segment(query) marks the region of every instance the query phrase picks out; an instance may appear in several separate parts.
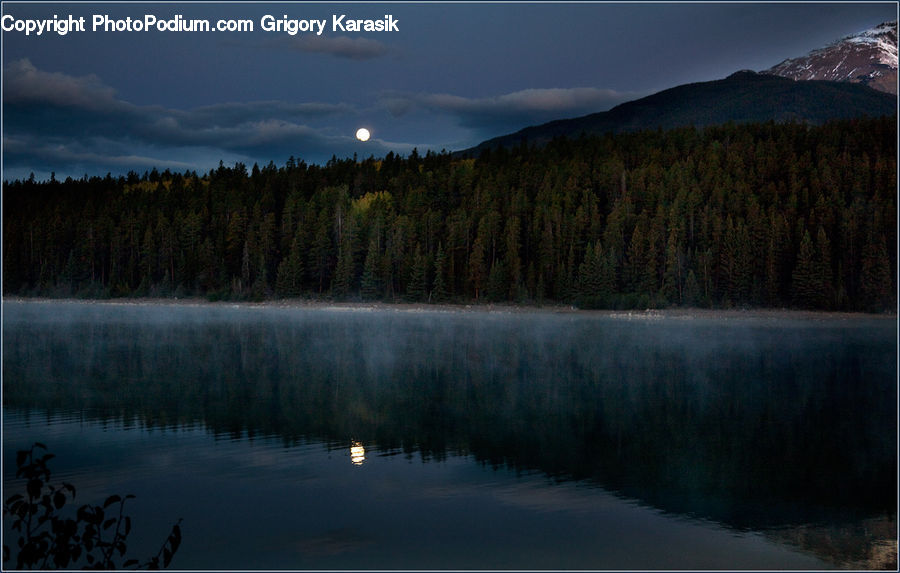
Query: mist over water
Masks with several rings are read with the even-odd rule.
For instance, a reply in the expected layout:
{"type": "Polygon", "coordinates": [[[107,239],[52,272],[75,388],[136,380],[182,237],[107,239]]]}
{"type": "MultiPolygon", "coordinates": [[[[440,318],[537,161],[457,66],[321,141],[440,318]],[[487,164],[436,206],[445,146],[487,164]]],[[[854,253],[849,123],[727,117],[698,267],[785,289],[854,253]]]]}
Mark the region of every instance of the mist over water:
{"type": "Polygon", "coordinates": [[[4,484],[14,484],[14,452],[38,439],[47,442],[66,473],[99,487],[114,485],[96,469],[143,489],[150,523],[180,517],[163,509],[191,511],[197,540],[226,538],[230,530],[204,499],[213,494],[232,500],[243,537],[216,547],[186,538],[177,567],[464,567],[697,568],[814,568],[865,564],[885,541],[870,531],[896,532],[896,322],[884,319],[662,318],[571,313],[505,313],[173,305],[123,305],[25,302],[3,304],[4,484]],[[266,544],[252,538],[245,524],[263,521],[266,544]],[[406,527],[385,523],[390,513],[406,517],[406,527]],[[500,531],[486,536],[472,516],[500,531]],[[811,543],[810,527],[826,540],[811,543]],[[420,551],[398,550],[415,541],[420,551]]]}

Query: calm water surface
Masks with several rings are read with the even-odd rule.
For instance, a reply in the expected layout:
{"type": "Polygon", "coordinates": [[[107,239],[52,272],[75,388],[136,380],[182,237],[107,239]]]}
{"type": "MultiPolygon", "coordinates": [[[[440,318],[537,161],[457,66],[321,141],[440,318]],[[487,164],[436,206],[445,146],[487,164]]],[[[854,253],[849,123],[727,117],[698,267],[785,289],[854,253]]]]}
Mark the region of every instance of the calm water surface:
{"type": "Polygon", "coordinates": [[[260,307],[9,302],[3,306],[3,433],[4,497],[23,485],[15,480],[15,451],[43,441],[55,455],[52,480],[75,483],[80,503],[98,503],[111,493],[134,493],[129,554],[140,558],[155,554],[173,523],[181,517],[184,540],[172,566],[187,569],[457,569],[461,568],[594,569],[803,569],[896,567],[896,321],[889,319],[633,319],[585,314],[368,311],[260,307]]]}

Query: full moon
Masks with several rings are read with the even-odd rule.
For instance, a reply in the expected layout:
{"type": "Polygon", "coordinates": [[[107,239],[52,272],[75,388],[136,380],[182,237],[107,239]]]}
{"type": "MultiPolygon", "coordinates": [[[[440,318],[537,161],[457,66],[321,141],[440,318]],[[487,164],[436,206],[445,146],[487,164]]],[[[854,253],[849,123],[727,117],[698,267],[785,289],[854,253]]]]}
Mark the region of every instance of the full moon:
{"type": "Polygon", "coordinates": [[[356,134],[356,138],[361,141],[365,142],[366,141],[370,138],[370,132],[365,128],[361,128],[357,130],[356,134]]]}

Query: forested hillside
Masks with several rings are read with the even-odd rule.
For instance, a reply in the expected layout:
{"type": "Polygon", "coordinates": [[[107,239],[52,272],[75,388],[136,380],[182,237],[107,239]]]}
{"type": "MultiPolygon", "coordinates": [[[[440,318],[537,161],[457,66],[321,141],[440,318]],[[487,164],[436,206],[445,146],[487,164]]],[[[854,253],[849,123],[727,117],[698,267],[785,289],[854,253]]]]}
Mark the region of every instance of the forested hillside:
{"type": "Polygon", "coordinates": [[[3,192],[3,294],[102,297],[199,295],[214,299],[260,300],[272,297],[317,297],[344,300],[571,302],[583,307],[638,308],[672,306],[765,306],[878,311],[896,307],[896,118],[838,121],[819,126],[770,123],[638,132],[572,140],[558,139],[543,147],[490,151],[475,159],[457,159],[447,153],[333,161],[322,167],[290,159],[283,167],[222,166],[205,174],[156,172],[119,177],[4,182],[3,192]]]}
{"type": "Polygon", "coordinates": [[[674,129],[689,126],[702,127],[736,123],[792,122],[817,125],[832,121],[859,117],[863,109],[868,116],[892,115],[897,108],[897,97],[860,84],[832,81],[796,81],[784,77],[744,70],[735,73],[724,79],[679,85],[642,98],[622,103],[607,111],[530,126],[517,132],[490,139],[469,150],[461,151],[457,155],[475,156],[485,148],[513,147],[524,141],[530,144],[542,144],[556,137],[576,138],[583,134],[592,135],[638,131],[649,128],[674,129]]]}

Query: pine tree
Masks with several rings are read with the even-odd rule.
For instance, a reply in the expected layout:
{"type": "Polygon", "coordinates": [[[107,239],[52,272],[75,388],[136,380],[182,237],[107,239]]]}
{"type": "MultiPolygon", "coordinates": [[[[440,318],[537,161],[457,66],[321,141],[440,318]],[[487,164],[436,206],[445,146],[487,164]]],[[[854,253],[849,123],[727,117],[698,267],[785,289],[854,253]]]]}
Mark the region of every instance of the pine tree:
{"type": "Polygon", "coordinates": [[[505,257],[509,283],[509,289],[508,298],[511,300],[516,300],[520,298],[523,286],[521,257],[519,252],[520,248],[520,244],[519,235],[521,231],[521,225],[518,217],[513,217],[508,220],[506,227],[505,240],[505,257]]]}
{"type": "Polygon", "coordinates": [[[683,292],[683,305],[689,307],[697,306],[700,302],[701,298],[701,294],[700,287],[693,269],[690,269],[687,274],[683,292]]]}
{"type": "Polygon", "coordinates": [[[240,281],[238,282],[236,295],[240,296],[244,296],[245,292],[250,286],[250,254],[248,242],[246,239],[244,242],[243,249],[240,281]]]}
{"type": "Polygon", "coordinates": [[[867,310],[881,310],[890,308],[897,304],[893,297],[890,264],[883,236],[875,237],[871,232],[863,249],[861,277],[862,303],[867,310]]]}
{"type": "Polygon", "coordinates": [[[817,267],[815,257],[813,242],[807,229],[804,233],[798,253],[796,262],[792,277],[792,291],[795,304],[807,308],[815,307],[818,300],[821,286],[816,279],[817,267]]]}
{"type": "Polygon", "coordinates": [[[489,274],[487,286],[485,293],[487,299],[492,302],[499,302],[505,300],[508,295],[509,291],[507,283],[507,274],[503,261],[496,260],[492,266],[489,274]]]}
{"type": "Polygon", "coordinates": [[[300,240],[300,234],[297,233],[291,244],[288,256],[282,260],[278,267],[276,279],[276,291],[279,295],[293,297],[299,296],[302,292],[302,286],[303,266],[301,252],[302,254],[302,246],[300,240]]]}
{"type": "Polygon", "coordinates": [[[668,302],[675,304],[681,304],[683,298],[682,294],[683,288],[683,257],[680,252],[674,227],[670,231],[667,243],[666,252],[666,264],[663,287],[663,295],[668,302]]]}
{"type": "Polygon", "coordinates": [[[422,254],[421,249],[421,245],[417,243],[416,245],[414,257],[406,292],[407,299],[413,302],[421,302],[425,300],[427,292],[427,266],[426,259],[422,254]]]}
{"type": "Polygon", "coordinates": [[[630,292],[639,292],[642,286],[642,282],[647,264],[645,240],[644,236],[646,227],[646,219],[642,214],[635,227],[628,247],[625,270],[626,289],[630,292]]]}
{"type": "Polygon", "coordinates": [[[344,229],[343,236],[338,254],[338,258],[332,285],[332,295],[339,299],[346,298],[350,293],[354,279],[354,262],[352,244],[352,233],[351,229],[344,229]]]}
{"type": "Polygon", "coordinates": [[[601,282],[602,255],[599,242],[587,245],[584,260],[579,267],[578,276],[578,293],[581,299],[585,299],[599,296],[602,289],[601,282]]]}
{"type": "Polygon", "coordinates": [[[599,295],[610,301],[617,291],[617,262],[618,258],[616,254],[611,248],[603,255],[598,242],[597,250],[601,257],[600,281],[599,288],[599,295]]]}
{"type": "Polygon", "coordinates": [[[379,279],[379,259],[378,246],[376,238],[372,237],[369,242],[361,279],[361,294],[364,299],[369,300],[377,299],[383,291],[379,279]]]}
{"type": "Polygon", "coordinates": [[[815,268],[816,280],[819,285],[819,295],[817,303],[817,308],[831,309],[835,298],[833,284],[831,258],[831,248],[830,243],[822,226],[818,229],[815,247],[816,254],[815,259],[815,268]]]}
{"type": "Polygon", "coordinates": [[[327,187],[323,190],[324,200],[327,204],[333,205],[331,228],[337,250],[337,260],[334,267],[334,275],[332,281],[332,296],[341,299],[349,297],[356,283],[356,220],[348,207],[348,186],[344,184],[336,187],[327,187]]]}
{"type": "Polygon", "coordinates": [[[253,300],[258,302],[264,300],[268,292],[268,287],[267,270],[264,257],[260,256],[256,275],[251,290],[251,295],[253,300]]]}
{"type": "Polygon", "coordinates": [[[433,286],[431,294],[431,301],[438,303],[444,302],[448,299],[448,295],[445,276],[446,258],[441,244],[439,242],[434,264],[434,277],[433,286]]]}
{"type": "Polygon", "coordinates": [[[478,234],[469,257],[469,279],[473,288],[476,302],[481,295],[486,281],[485,256],[485,247],[482,235],[478,234]]]}

